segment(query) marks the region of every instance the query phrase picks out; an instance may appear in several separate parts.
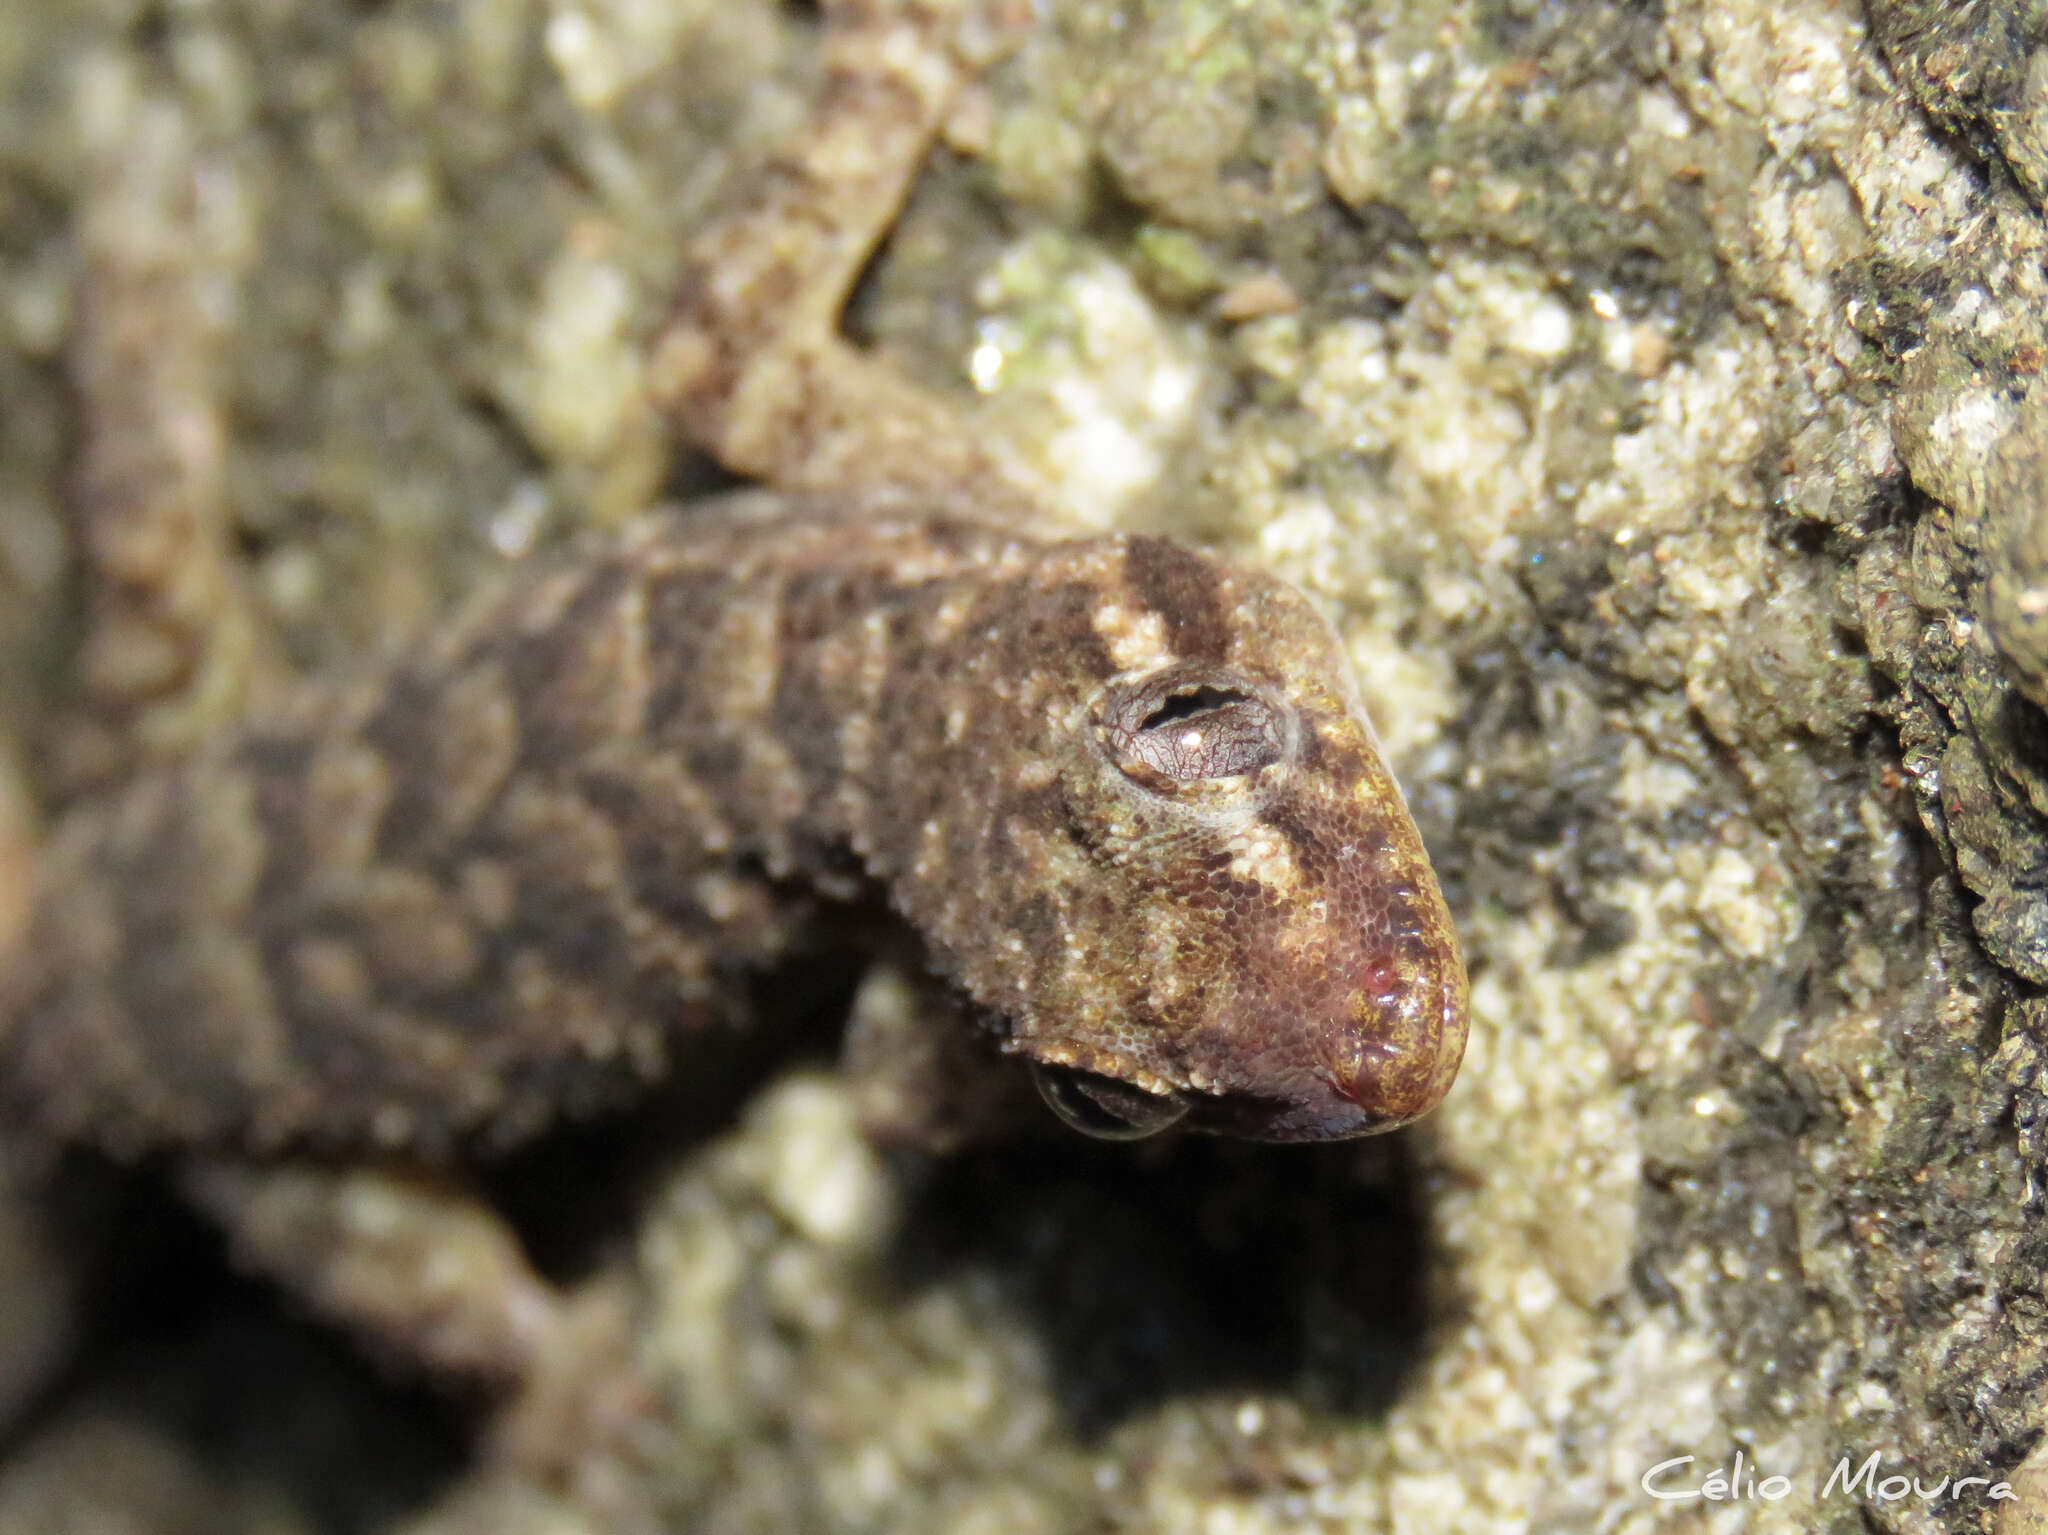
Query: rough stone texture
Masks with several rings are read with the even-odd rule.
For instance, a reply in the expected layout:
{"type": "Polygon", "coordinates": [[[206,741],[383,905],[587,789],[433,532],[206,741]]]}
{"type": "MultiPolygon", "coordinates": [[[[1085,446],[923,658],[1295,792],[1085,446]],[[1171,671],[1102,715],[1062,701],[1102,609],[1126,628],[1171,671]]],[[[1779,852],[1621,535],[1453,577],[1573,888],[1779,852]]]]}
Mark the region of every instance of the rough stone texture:
{"type": "MultiPolygon", "coordinates": [[[[579,1143],[551,1170],[570,1190],[630,1185],[592,1245],[579,1199],[500,1191],[558,1273],[630,1294],[636,1381],[605,1413],[511,1410],[413,1527],[479,1529],[1980,1530],[1994,1521],[1982,1498],[1822,1494],[1838,1456],[1935,1482],[2016,1468],[2044,1429],[2043,846],[2040,452],[2041,265],[2030,8],[1685,0],[1665,4],[1066,2],[971,99],[856,307],[854,327],[915,376],[984,395],[989,421],[1095,520],[1207,536],[1329,597],[1451,896],[1474,969],[1474,1048],[1445,1109],[1391,1148],[990,1153],[913,1176],[862,1149],[835,1087],[798,1076],[695,1151],[655,1148],[643,1183],[579,1143]],[[1636,1478],[1669,1456],[1726,1466],[1735,1452],[1792,1484],[1781,1501],[1655,1505],[1636,1478]]],[[[367,13],[278,0],[151,13],[50,3],[0,47],[0,669],[8,721],[31,724],[63,657],[58,468],[71,418],[56,361],[75,303],[66,236],[89,181],[88,129],[146,94],[173,96],[223,157],[215,192],[246,232],[220,364],[235,545],[261,618],[313,663],[418,619],[506,555],[638,508],[661,480],[666,449],[636,402],[637,336],[664,294],[677,243],[796,114],[808,50],[802,19],[765,5],[395,4],[367,13]]]]}

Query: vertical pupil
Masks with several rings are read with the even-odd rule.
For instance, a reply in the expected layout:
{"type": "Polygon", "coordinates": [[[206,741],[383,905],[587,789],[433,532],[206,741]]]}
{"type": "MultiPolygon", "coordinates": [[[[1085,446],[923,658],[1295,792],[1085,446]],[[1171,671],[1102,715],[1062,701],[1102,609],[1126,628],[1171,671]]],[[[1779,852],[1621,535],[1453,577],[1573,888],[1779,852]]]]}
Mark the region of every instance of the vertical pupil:
{"type": "Polygon", "coordinates": [[[1110,742],[1125,772],[1144,778],[1152,774],[1186,784],[1251,774],[1280,758],[1285,750],[1282,719],[1274,707],[1249,690],[1221,682],[1187,679],[1154,679],[1150,686],[1138,686],[1107,707],[1105,720],[1110,742]]]}
{"type": "Polygon", "coordinates": [[[1186,692],[1171,695],[1143,721],[1139,728],[1146,731],[1155,730],[1233,705],[1251,702],[1246,695],[1236,690],[1205,685],[1186,692]]]}

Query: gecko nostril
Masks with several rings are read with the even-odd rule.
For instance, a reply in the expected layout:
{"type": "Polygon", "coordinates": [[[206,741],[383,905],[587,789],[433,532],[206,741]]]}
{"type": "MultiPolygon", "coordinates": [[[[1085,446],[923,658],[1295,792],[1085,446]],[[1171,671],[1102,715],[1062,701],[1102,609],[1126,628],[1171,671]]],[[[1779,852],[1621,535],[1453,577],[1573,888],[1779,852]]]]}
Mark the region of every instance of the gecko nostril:
{"type": "Polygon", "coordinates": [[[1433,1108],[1448,1087],[1463,1051],[1465,1036],[1463,969],[1426,946],[1402,943],[1394,954],[1378,954],[1362,963],[1353,977],[1352,1026],[1324,1045],[1324,1061],[1334,1090],[1385,1128],[1409,1121],[1433,1108]]]}
{"type": "Polygon", "coordinates": [[[1382,958],[1369,961],[1361,968],[1358,977],[1360,994],[1382,1007],[1389,1007],[1396,1001],[1400,978],[1399,970],[1389,961],[1382,958]]]}

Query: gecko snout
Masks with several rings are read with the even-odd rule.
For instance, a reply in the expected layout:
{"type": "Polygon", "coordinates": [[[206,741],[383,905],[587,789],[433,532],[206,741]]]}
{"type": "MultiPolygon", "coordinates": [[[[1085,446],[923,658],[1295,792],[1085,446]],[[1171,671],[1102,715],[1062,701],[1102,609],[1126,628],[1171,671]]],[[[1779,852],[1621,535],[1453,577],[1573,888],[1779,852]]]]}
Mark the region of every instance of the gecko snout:
{"type": "Polygon", "coordinates": [[[1411,932],[1392,955],[1371,955],[1361,967],[1351,999],[1351,1024],[1336,1035],[1326,1055],[1333,1085],[1342,1096],[1371,1116],[1376,1128],[1391,1128],[1425,1115],[1441,1101],[1460,1067],[1468,1030],[1468,991],[1464,968],[1452,940],[1411,932]]]}

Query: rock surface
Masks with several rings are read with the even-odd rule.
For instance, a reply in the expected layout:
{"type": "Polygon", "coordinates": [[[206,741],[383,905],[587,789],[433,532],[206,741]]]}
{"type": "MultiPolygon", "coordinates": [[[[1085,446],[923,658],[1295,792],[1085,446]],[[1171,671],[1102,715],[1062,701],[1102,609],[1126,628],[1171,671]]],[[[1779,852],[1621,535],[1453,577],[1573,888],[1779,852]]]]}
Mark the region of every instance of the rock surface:
{"type": "MultiPolygon", "coordinates": [[[[2043,517],[2043,25],[2032,7],[1797,0],[1394,0],[1372,8],[1304,0],[1062,0],[972,96],[855,309],[853,327],[918,378],[966,393],[1093,517],[1227,544],[1329,598],[1452,899],[1474,972],[1474,1041],[1462,1081],[1434,1120],[1393,1142],[1326,1148],[1037,1149],[905,1170],[868,1153],[832,1080],[800,1070],[707,1138],[657,1137],[636,1161],[638,1201],[506,1194],[531,1242],[579,1294],[617,1299],[630,1337],[499,1419],[397,1518],[412,1532],[622,1530],[1976,1530],[2042,1518],[2035,1476],[2012,1502],[1825,1486],[1838,1459],[1936,1483],[2013,1472],[2048,1420],[2042,1049],[2048,1026],[2048,520],[2043,517]],[[1659,1485],[1692,1488],[1740,1451],[1784,1496],[1659,1504],[1639,1484],[1657,1461],[1696,1456],[1659,1485]]],[[[65,342],[85,304],[74,241],[125,138],[174,130],[191,167],[192,412],[226,425],[215,494],[253,632],[309,667],[401,634],[506,559],[695,483],[638,397],[638,343],[660,308],[683,232],[720,207],[801,110],[812,46],[803,14],[764,3],[227,0],[153,10],[52,0],[0,27],[0,723],[42,746],[66,659],[65,463],[86,414],[66,385],[65,342]]],[[[127,1434],[151,1469],[128,1520],[218,1497],[191,1393],[109,1390],[105,1347],[11,1439],[0,1486],[91,1498],[77,1444],[127,1434]]],[[[579,1141],[547,1169],[570,1189],[623,1184],[616,1155],[579,1141]]],[[[320,1527],[362,1527],[303,1491],[311,1473],[284,1449],[270,1480],[301,1498],[320,1527]]],[[[333,1413],[380,1411],[334,1386],[333,1413]]]]}

